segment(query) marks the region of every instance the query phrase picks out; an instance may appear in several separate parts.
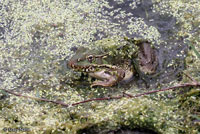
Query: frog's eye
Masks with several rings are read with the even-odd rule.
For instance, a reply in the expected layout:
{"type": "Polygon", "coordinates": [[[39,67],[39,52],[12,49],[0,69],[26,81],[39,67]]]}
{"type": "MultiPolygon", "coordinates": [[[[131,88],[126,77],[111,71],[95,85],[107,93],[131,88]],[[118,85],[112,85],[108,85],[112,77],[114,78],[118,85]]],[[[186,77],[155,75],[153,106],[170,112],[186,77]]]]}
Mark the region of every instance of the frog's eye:
{"type": "Polygon", "coordinates": [[[92,55],[88,55],[87,58],[89,62],[92,62],[94,60],[94,56],[92,55]]]}

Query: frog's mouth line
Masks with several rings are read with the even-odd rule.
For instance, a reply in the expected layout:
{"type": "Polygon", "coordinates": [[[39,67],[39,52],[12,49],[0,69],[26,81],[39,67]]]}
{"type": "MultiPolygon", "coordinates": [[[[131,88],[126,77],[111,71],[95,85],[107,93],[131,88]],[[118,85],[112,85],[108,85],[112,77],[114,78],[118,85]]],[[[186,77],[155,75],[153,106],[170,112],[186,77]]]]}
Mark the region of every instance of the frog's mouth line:
{"type": "Polygon", "coordinates": [[[79,71],[88,72],[96,72],[98,70],[106,68],[107,69],[111,69],[115,70],[120,69],[119,67],[112,65],[105,64],[97,65],[99,64],[85,65],[81,65],[81,66],[72,61],[71,60],[68,64],[69,66],[75,70],[79,71]]]}

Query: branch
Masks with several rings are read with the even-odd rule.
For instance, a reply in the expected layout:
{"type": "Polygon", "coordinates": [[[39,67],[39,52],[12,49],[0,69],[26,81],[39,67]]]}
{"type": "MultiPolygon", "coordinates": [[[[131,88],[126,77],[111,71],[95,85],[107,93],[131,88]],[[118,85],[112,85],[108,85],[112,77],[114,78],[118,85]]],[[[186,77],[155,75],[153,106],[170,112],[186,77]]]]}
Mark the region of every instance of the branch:
{"type": "Polygon", "coordinates": [[[2,90],[8,93],[12,94],[16,96],[27,98],[33,99],[39,101],[51,102],[52,103],[61,105],[65,107],[74,106],[85,103],[93,101],[111,100],[114,99],[120,99],[124,97],[135,98],[146,95],[154,93],[159,92],[170,90],[177,89],[177,88],[190,87],[194,86],[195,87],[199,87],[200,85],[200,83],[194,82],[190,83],[186,83],[170,87],[157,90],[155,90],[139,94],[135,95],[132,95],[124,92],[123,95],[111,97],[98,98],[90,99],[86,100],[71,104],[67,104],[63,102],[59,101],[55,101],[42,98],[40,98],[29,96],[23,95],[19,93],[17,93],[4,89],[0,89],[1,90],[2,90]]]}
{"type": "Polygon", "coordinates": [[[189,87],[193,86],[196,87],[200,86],[200,83],[184,83],[186,84],[182,84],[170,87],[157,90],[155,90],[143,93],[135,95],[132,95],[125,93],[126,95],[132,98],[134,98],[146,95],[154,93],[159,92],[170,90],[177,89],[178,88],[189,87]]]}
{"type": "Polygon", "coordinates": [[[0,89],[1,90],[2,90],[6,92],[14,95],[17,96],[25,98],[29,98],[34,100],[41,101],[49,102],[62,105],[63,106],[69,106],[69,105],[59,101],[54,101],[42,98],[40,98],[29,96],[23,95],[19,93],[17,93],[4,89],[0,89]]]}

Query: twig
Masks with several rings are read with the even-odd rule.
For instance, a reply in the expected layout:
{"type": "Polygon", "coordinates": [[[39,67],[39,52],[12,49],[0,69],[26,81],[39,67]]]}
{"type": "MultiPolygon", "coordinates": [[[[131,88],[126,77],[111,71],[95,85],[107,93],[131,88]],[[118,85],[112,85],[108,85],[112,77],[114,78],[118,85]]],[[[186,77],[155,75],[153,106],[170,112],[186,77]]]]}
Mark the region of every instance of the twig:
{"type": "Polygon", "coordinates": [[[17,96],[25,98],[28,98],[33,99],[38,101],[42,101],[49,102],[62,105],[63,106],[69,106],[69,105],[59,101],[54,101],[42,98],[40,98],[29,96],[24,95],[10,91],[5,89],[0,89],[6,92],[14,95],[17,96]]]}
{"type": "Polygon", "coordinates": [[[71,104],[71,106],[79,105],[80,104],[93,101],[104,100],[109,100],[116,99],[120,99],[125,96],[116,96],[114,97],[110,97],[98,98],[90,99],[83,101],[82,101],[75,103],[71,104]]]}
{"type": "Polygon", "coordinates": [[[93,101],[111,100],[114,99],[120,99],[127,96],[131,98],[134,98],[150,94],[163,91],[171,90],[179,88],[187,87],[191,87],[192,86],[196,87],[200,86],[200,83],[196,82],[191,82],[193,83],[186,83],[170,87],[157,90],[155,90],[139,94],[135,95],[133,95],[123,92],[123,95],[111,97],[98,98],[90,99],[86,100],[71,104],[67,104],[63,102],[59,101],[55,101],[42,98],[40,98],[29,96],[24,95],[10,91],[5,89],[0,89],[8,93],[12,94],[16,96],[27,98],[33,99],[38,101],[42,101],[49,102],[61,105],[65,107],[74,106],[85,103],[93,101]]]}
{"type": "Polygon", "coordinates": [[[127,97],[125,96],[127,96],[131,98],[134,97],[132,95],[125,92],[123,92],[123,96],[127,97]]]}
{"type": "Polygon", "coordinates": [[[183,73],[184,75],[189,78],[192,82],[197,83],[199,83],[194,79],[188,74],[184,72],[183,73]]]}
{"type": "Polygon", "coordinates": [[[200,83],[184,83],[186,84],[182,84],[171,87],[161,89],[157,90],[155,90],[143,93],[135,95],[136,96],[132,96],[132,98],[133,98],[146,95],[149,94],[150,94],[163,91],[171,90],[179,88],[188,87],[195,86],[197,86],[195,87],[200,86],[200,83]]]}

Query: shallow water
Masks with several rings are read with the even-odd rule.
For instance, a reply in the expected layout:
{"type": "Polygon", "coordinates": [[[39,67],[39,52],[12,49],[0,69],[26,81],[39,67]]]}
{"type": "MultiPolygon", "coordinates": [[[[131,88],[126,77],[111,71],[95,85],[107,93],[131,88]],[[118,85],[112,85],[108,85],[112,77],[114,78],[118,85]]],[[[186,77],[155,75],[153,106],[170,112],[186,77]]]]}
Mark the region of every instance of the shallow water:
{"type": "Polygon", "coordinates": [[[94,35],[93,41],[99,40],[111,36],[118,34],[122,37],[127,36],[125,37],[132,38],[137,37],[146,39],[151,40],[157,51],[159,61],[159,65],[157,68],[156,74],[144,76],[143,80],[136,78],[133,79],[132,83],[136,84],[140,87],[156,87],[157,85],[161,85],[165,83],[168,83],[174,80],[181,79],[181,72],[185,69],[184,60],[186,56],[188,47],[184,42],[183,38],[178,36],[177,34],[180,28],[180,27],[177,23],[176,18],[171,15],[167,14],[161,14],[153,10],[155,3],[154,4],[150,1],[141,1],[137,3],[135,8],[130,7],[129,5],[132,1],[127,1],[123,3],[120,3],[112,0],[108,2],[111,8],[103,7],[100,13],[102,16],[98,20],[107,20],[109,23],[114,25],[111,29],[103,29],[102,31],[98,31],[94,35]],[[146,27],[153,27],[157,29],[157,31],[160,35],[158,36],[150,35],[150,33],[145,33],[146,27]],[[131,26],[130,22],[135,21],[141,20],[144,22],[144,26],[139,24],[139,26],[135,25],[136,29],[131,32],[129,27],[131,26]],[[121,13],[116,12],[111,15],[109,13],[116,11],[122,11],[126,14],[131,14],[129,15],[120,17],[116,17],[121,13]],[[115,24],[119,30],[120,28],[120,32],[115,32],[115,24]],[[140,31],[144,29],[144,31],[140,31]]]}
{"type": "MultiPolygon", "coordinates": [[[[48,0],[22,0],[18,1],[10,0],[2,0],[0,6],[0,88],[9,90],[29,96],[61,101],[67,104],[76,103],[85,100],[100,97],[121,95],[124,90],[133,95],[146,91],[137,88],[138,86],[142,88],[146,86],[153,89],[157,86],[161,88],[166,82],[166,86],[175,85],[177,81],[182,79],[180,74],[185,68],[184,61],[188,48],[185,41],[192,41],[193,36],[198,37],[199,33],[199,0],[193,0],[186,2],[183,0],[123,0],[92,0],[62,0],[58,1],[48,0]],[[113,37],[113,36],[124,37],[140,37],[149,40],[157,50],[159,57],[159,65],[156,75],[145,76],[143,80],[136,78],[125,88],[119,84],[115,87],[103,88],[90,88],[88,83],[80,83],[80,80],[74,87],[69,85],[70,77],[81,74],[68,69],[66,65],[70,57],[74,54],[75,48],[82,46],[86,46],[91,48],[96,46],[91,45],[94,41],[113,37]]],[[[198,96],[191,96],[191,103],[189,101],[184,110],[179,109],[178,100],[171,100],[168,96],[176,95],[176,99],[180,96],[178,93],[173,91],[132,99],[125,97],[119,100],[106,101],[95,101],[74,107],[63,108],[48,102],[37,101],[0,92],[0,105],[1,113],[0,128],[7,126],[14,127],[23,125],[33,130],[33,133],[75,133],[82,129],[94,127],[99,133],[108,126],[107,131],[113,130],[118,133],[123,125],[128,127],[124,132],[130,132],[129,127],[135,126],[160,133],[168,133],[173,134],[193,132],[193,123],[191,117],[199,109],[194,105],[192,108],[191,105],[198,96]],[[96,129],[98,125],[103,125],[103,128],[96,129]]],[[[197,61],[195,66],[188,65],[196,76],[199,77],[199,64],[197,61]]]]}

